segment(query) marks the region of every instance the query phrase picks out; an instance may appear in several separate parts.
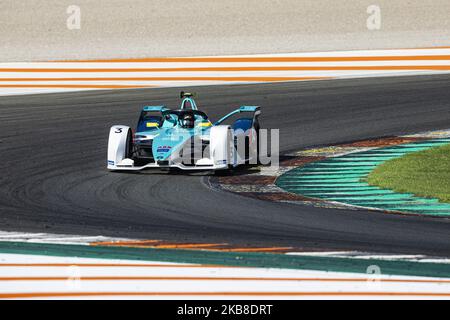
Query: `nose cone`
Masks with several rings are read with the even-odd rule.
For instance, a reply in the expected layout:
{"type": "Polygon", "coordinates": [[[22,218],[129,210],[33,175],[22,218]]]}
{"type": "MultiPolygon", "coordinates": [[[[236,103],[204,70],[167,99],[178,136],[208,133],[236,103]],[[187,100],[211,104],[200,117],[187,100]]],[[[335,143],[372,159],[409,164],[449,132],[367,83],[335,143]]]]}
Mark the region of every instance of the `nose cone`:
{"type": "Polygon", "coordinates": [[[160,161],[165,160],[171,156],[173,152],[187,140],[192,136],[187,130],[181,130],[167,129],[161,133],[161,134],[154,138],[152,148],[153,153],[155,160],[160,161]]]}

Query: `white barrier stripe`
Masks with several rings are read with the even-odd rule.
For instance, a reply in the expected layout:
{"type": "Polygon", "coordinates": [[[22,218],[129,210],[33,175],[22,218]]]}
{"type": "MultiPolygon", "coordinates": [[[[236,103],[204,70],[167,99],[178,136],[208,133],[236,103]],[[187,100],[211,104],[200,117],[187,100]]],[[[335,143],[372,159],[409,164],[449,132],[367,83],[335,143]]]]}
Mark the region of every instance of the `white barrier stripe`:
{"type": "Polygon", "coordinates": [[[0,69],[73,69],[78,70],[101,69],[113,69],[119,72],[132,68],[142,69],[149,68],[171,69],[188,68],[198,69],[199,68],[235,68],[258,67],[353,67],[362,67],[401,66],[450,66],[450,59],[445,60],[412,60],[390,61],[350,61],[300,62],[296,61],[292,62],[221,62],[211,63],[207,62],[199,63],[194,63],[190,62],[180,63],[151,62],[107,63],[15,63],[0,63],[0,69]]]}
{"type": "Polygon", "coordinates": [[[393,294],[400,295],[437,295],[443,298],[450,298],[450,283],[449,279],[435,277],[393,276],[382,274],[363,274],[306,270],[254,268],[239,268],[207,267],[172,264],[168,263],[82,258],[58,257],[12,254],[0,254],[0,264],[6,265],[0,268],[0,298],[19,298],[21,293],[23,298],[35,298],[42,294],[41,298],[50,298],[54,295],[62,295],[62,298],[82,297],[87,294],[93,294],[99,297],[108,298],[108,294],[121,294],[125,297],[138,298],[133,294],[141,294],[153,299],[158,297],[153,294],[185,295],[190,293],[198,299],[203,292],[206,299],[219,292],[227,292],[227,298],[255,293],[255,298],[259,295],[287,296],[291,297],[302,296],[326,297],[352,294],[357,297],[369,296],[389,297],[393,294]],[[105,263],[111,266],[101,267],[105,263]]]}
{"type": "MultiPolygon", "coordinates": [[[[184,72],[158,73],[143,72],[141,73],[132,72],[128,73],[39,73],[0,73],[0,84],[5,82],[32,81],[38,80],[45,81],[75,81],[78,79],[83,79],[83,81],[91,81],[90,79],[102,81],[108,81],[127,80],[140,81],[134,79],[145,79],[145,81],[164,78],[168,79],[179,78],[183,78],[181,80],[188,78],[201,79],[206,77],[211,78],[231,79],[235,78],[252,77],[262,78],[263,77],[277,78],[284,77],[307,77],[316,76],[337,77],[343,75],[365,75],[387,73],[404,73],[408,72],[429,73],[441,73],[444,71],[428,70],[412,70],[353,70],[331,71],[324,70],[318,71],[261,71],[239,72],[198,72],[194,73],[184,72]]],[[[450,69],[445,72],[450,73],[450,69]]]]}

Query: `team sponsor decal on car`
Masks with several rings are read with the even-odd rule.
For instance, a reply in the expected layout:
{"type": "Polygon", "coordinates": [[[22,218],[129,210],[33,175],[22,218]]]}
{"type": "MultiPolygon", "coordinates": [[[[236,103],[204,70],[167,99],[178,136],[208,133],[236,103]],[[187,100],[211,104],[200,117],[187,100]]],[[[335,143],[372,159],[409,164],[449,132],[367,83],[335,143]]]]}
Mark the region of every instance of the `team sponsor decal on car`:
{"type": "Polygon", "coordinates": [[[160,146],[157,148],[157,152],[169,152],[171,148],[170,146],[160,146]]]}

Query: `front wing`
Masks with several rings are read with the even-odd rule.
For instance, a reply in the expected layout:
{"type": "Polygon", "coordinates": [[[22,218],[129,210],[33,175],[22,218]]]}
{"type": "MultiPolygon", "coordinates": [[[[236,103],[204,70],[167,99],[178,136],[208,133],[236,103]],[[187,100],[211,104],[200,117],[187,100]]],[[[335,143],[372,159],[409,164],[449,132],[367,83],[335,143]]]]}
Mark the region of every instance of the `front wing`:
{"type": "Polygon", "coordinates": [[[207,170],[223,170],[229,168],[228,163],[224,160],[220,163],[215,163],[210,159],[201,159],[194,165],[186,165],[179,163],[168,161],[162,161],[154,163],[150,163],[142,166],[135,166],[133,160],[129,159],[125,159],[118,164],[108,161],[108,170],[127,171],[139,171],[149,169],[166,169],[175,168],[183,170],[190,170],[194,171],[207,170]]]}

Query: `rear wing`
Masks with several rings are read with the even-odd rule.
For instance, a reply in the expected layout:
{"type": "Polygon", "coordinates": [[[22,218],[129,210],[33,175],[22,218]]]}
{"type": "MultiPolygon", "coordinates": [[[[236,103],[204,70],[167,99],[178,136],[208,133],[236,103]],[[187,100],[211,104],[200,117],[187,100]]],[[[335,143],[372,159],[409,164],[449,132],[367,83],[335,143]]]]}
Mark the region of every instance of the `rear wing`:
{"type": "Polygon", "coordinates": [[[226,115],[213,124],[215,125],[219,125],[224,121],[229,118],[239,113],[253,113],[253,118],[255,118],[259,116],[261,112],[260,107],[258,106],[241,106],[241,107],[237,109],[226,115]]]}
{"type": "Polygon", "coordinates": [[[168,110],[169,110],[166,106],[160,105],[162,106],[144,106],[142,110],[143,111],[150,112],[154,111],[155,112],[162,112],[168,110]]]}

